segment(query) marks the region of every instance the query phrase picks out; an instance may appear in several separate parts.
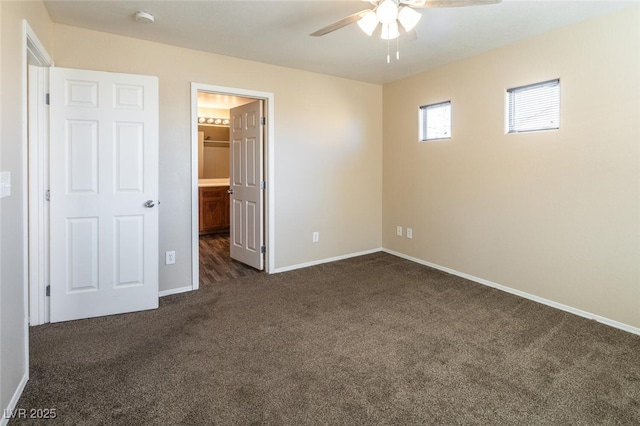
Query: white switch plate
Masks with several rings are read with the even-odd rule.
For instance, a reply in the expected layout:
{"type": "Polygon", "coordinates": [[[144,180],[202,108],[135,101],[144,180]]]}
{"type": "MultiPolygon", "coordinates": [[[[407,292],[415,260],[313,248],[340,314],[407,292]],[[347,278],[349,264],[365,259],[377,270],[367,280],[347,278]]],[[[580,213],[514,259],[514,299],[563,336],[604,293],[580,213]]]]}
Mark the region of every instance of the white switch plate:
{"type": "Polygon", "coordinates": [[[166,265],[175,264],[176,259],[175,258],[175,251],[167,251],[165,254],[165,263],[166,265]]]}
{"type": "Polygon", "coordinates": [[[407,228],[406,231],[406,236],[408,239],[412,239],[412,228],[407,228]]]}
{"type": "Polygon", "coordinates": [[[403,231],[402,226],[397,226],[397,228],[396,232],[397,236],[401,236],[403,235],[403,231]]]}
{"type": "Polygon", "coordinates": [[[315,243],[319,242],[319,232],[313,232],[312,237],[312,242],[315,243]]]}
{"type": "Polygon", "coordinates": [[[0,198],[2,198],[7,197],[11,195],[11,176],[10,172],[0,172],[0,198]]]}

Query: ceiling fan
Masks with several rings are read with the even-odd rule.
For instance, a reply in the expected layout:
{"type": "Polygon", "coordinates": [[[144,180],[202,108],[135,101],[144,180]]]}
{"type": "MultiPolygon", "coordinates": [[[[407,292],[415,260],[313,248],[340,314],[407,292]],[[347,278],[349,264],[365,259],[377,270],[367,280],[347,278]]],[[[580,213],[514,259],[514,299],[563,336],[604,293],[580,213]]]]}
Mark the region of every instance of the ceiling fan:
{"type": "Polygon", "coordinates": [[[401,27],[407,33],[415,27],[422,15],[413,9],[436,7],[455,7],[484,5],[500,3],[502,0],[363,0],[372,4],[374,8],[362,10],[324,27],[310,34],[317,37],[323,36],[353,23],[357,22],[360,28],[370,37],[377,28],[381,23],[381,38],[387,40],[396,39],[400,34],[401,27]]]}

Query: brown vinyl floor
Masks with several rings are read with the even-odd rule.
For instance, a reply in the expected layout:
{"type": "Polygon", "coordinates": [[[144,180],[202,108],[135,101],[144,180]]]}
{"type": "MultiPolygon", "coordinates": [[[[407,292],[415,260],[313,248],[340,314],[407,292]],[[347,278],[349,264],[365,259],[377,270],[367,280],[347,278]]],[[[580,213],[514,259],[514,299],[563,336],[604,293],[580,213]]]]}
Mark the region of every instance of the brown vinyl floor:
{"type": "Polygon", "coordinates": [[[206,235],[200,236],[199,243],[200,254],[199,258],[200,266],[200,286],[209,285],[235,278],[260,273],[258,270],[231,259],[230,254],[230,244],[229,233],[223,233],[219,234],[206,235]]]}

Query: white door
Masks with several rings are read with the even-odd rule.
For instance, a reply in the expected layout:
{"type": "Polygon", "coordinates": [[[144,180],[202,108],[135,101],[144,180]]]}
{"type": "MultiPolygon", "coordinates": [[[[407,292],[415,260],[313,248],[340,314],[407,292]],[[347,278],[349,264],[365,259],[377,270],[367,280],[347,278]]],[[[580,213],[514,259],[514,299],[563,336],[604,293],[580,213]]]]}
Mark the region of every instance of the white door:
{"type": "Polygon", "coordinates": [[[63,321],[158,308],[158,109],[158,77],[58,68],[51,68],[50,79],[50,300],[51,322],[63,321]]]}
{"type": "Polygon", "coordinates": [[[231,219],[230,236],[230,252],[232,258],[260,270],[264,269],[264,256],[262,249],[264,241],[263,228],[263,146],[262,101],[259,100],[231,109],[230,114],[231,118],[230,193],[230,215],[231,219]]]}

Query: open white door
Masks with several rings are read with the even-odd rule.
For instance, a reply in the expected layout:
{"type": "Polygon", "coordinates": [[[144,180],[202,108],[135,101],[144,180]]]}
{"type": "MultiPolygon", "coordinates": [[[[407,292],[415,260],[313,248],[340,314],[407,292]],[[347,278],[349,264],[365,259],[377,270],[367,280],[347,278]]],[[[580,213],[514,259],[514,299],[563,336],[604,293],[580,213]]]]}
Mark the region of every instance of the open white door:
{"type": "Polygon", "coordinates": [[[158,77],[58,68],[50,68],[50,297],[51,322],[56,322],[158,308],[158,197],[158,77]]]}
{"type": "Polygon", "coordinates": [[[263,146],[262,101],[258,100],[230,110],[231,124],[231,138],[230,205],[231,224],[230,235],[230,253],[232,258],[260,270],[264,270],[264,254],[262,248],[264,244],[263,219],[263,146]]]}

